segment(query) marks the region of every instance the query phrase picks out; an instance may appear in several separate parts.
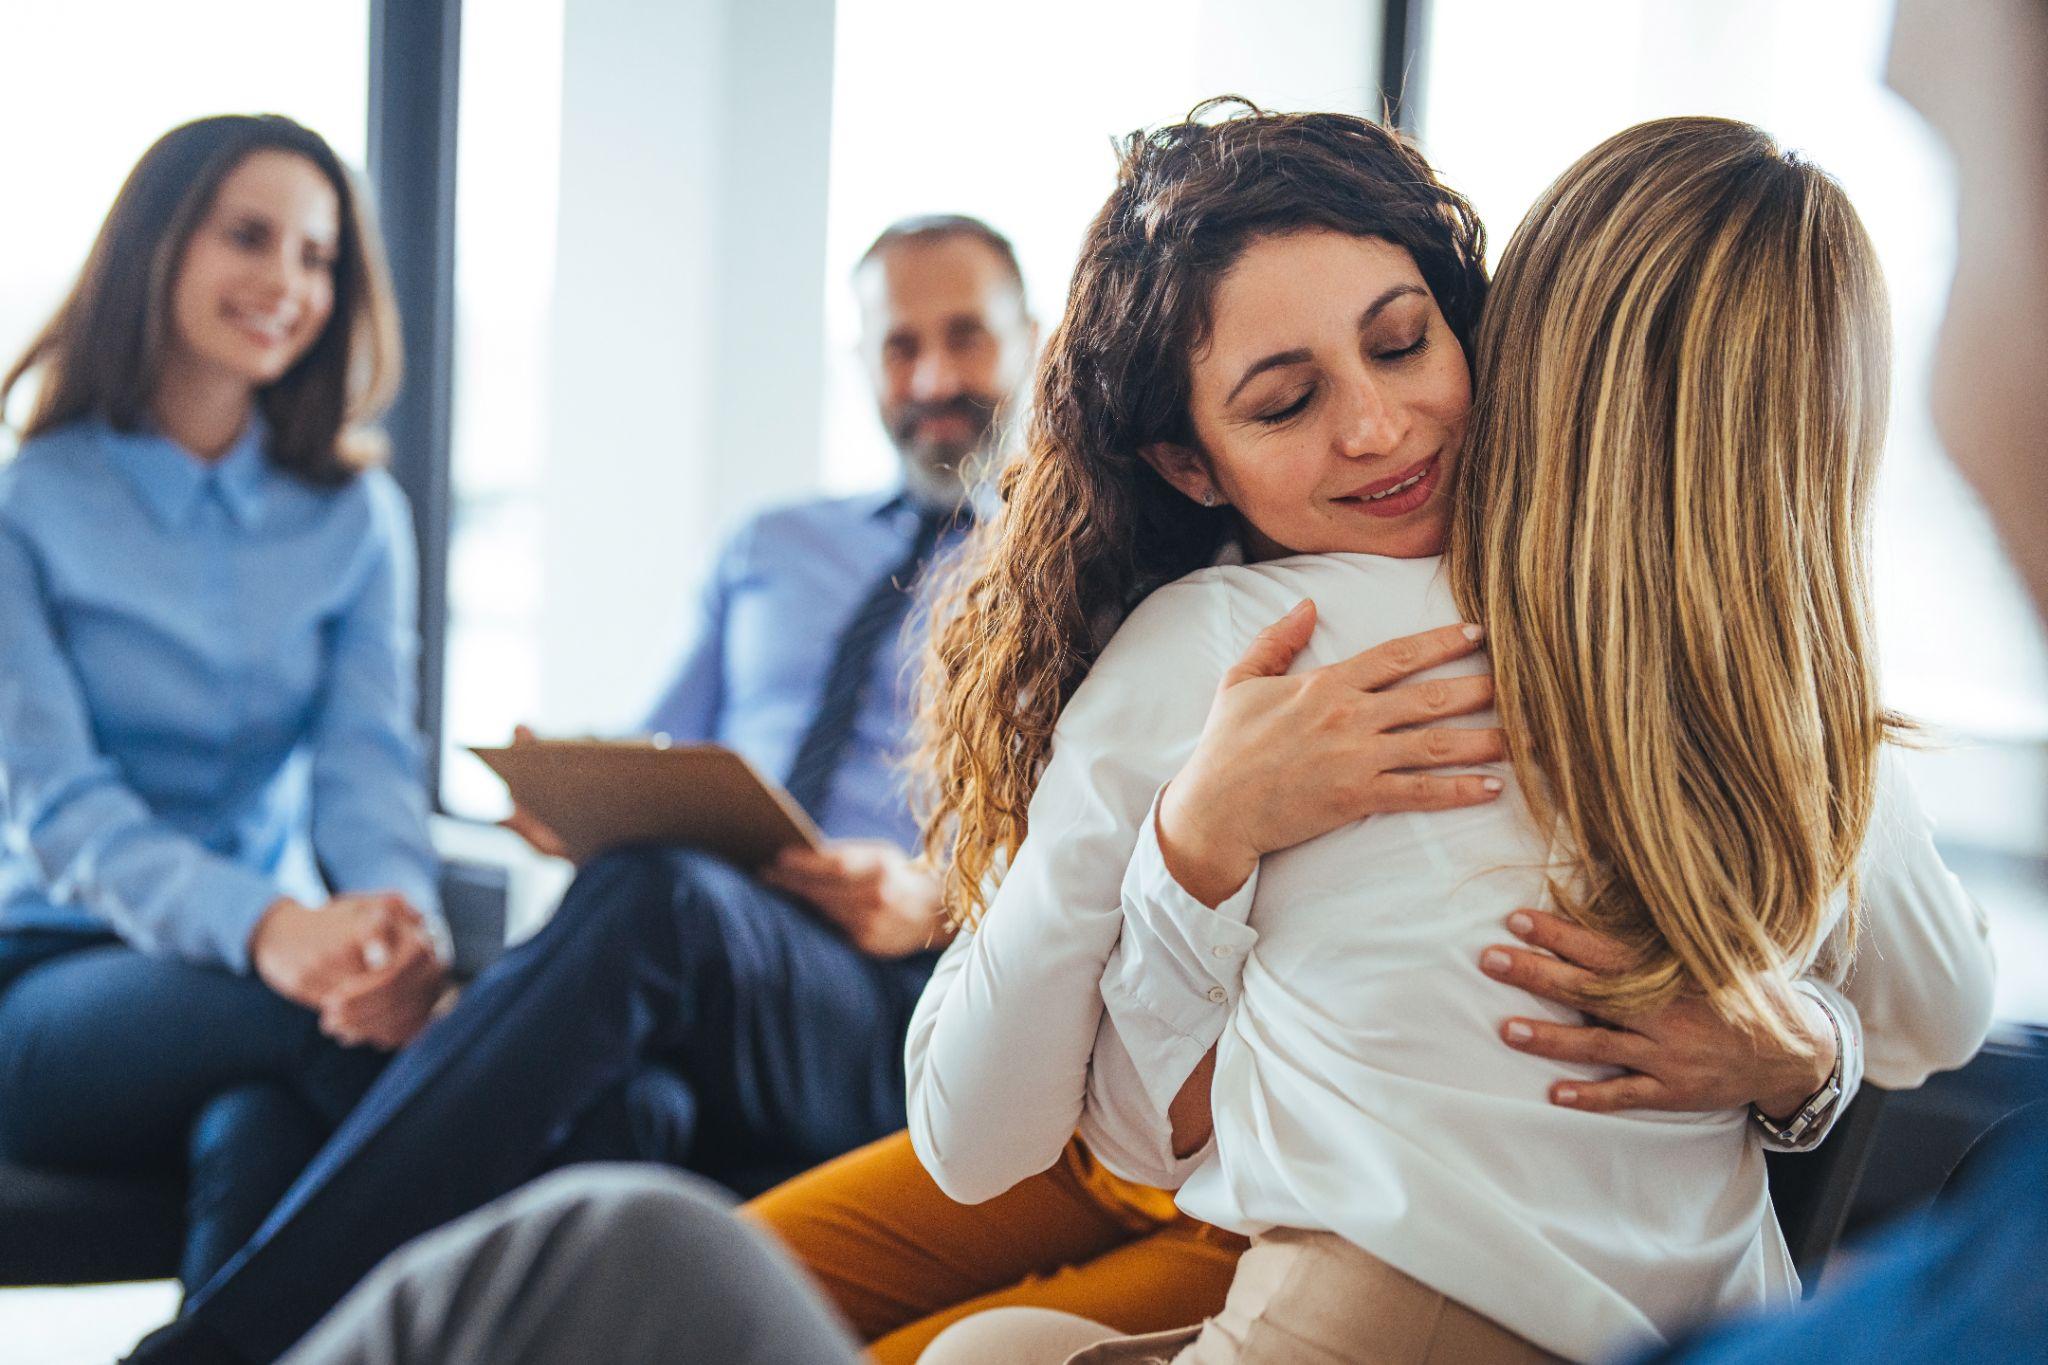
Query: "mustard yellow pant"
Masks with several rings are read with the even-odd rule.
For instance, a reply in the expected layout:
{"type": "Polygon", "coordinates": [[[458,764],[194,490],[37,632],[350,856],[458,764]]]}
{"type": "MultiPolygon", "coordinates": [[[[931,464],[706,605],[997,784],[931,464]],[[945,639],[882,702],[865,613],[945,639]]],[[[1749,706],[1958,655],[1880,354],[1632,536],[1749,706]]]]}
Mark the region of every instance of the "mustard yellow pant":
{"type": "Polygon", "coordinates": [[[963,1206],[948,1199],[923,1170],[903,1133],[842,1156],[765,1194],[747,1206],[745,1213],[782,1240],[867,1342],[878,1365],[910,1365],[939,1332],[961,1317],[994,1307],[1033,1306],[1079,1314],[1128,1334],[1196,1324],[1222,1309],[1245,1240],[1173,1212],[1169,1201],[1114,1180],[1075,1142],[1052,1169],[981,1205],[963,1206]]]}

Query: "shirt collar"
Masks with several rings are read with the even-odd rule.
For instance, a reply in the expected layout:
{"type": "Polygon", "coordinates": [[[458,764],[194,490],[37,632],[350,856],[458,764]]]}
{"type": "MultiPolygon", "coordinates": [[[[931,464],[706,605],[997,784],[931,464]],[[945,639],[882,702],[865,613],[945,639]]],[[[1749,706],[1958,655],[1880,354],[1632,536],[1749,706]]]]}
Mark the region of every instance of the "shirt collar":
{"type": "Polygon", "coordinates": [[[260,517],[270,476],[267,454],[268,429],[260,414],[253,414],[246,428],[228,452],[216,462],[206,462],[149,426],[132,432],[109,431],[107,438],[116,465],[158,523],[173,529],[188,524],[211,488],[237,525],[246,529],[260,517]]]}
{"type": "Polygon", "coordinates": [[[879,495],[870,513],[874,519],[899,523],[905,526],[914,526],[929,517],[941,517],[958,520],[957,514],[943,508],[930,506],[914,497],[905,486],[899,485],[886,493],[879,495]]]}
{"type": "Polygon", "coordinates": [[[958,508],[931,507],[914,497],[905,483],[899,483],[879,496],[869,514],[877,519],[904,516],[911,513],[947,516],[952,527],[964,529],[995,516],[1001,510],[1001,494],[995,478],[991,476],[976,482],[958,508]]]}
{"type": "Polygon", "coordinates": [[[268,455],[269,431],[260,414],[252,414],[248,428],[224,457],[213,465],[212,473],[224,504],[238,524],[245,529],[254,525],[261,516],[273,473],[268,455]]]}

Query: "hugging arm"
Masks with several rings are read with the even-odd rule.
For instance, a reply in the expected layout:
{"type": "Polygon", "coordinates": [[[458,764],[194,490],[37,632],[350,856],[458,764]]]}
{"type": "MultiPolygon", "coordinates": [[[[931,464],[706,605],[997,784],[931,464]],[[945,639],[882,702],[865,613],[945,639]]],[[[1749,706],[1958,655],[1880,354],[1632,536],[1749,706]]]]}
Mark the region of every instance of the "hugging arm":
{"type": "Polygon", "coordinates": [[[1102,1006],[1098,982],[1122,925],[1118,887],[1153,795],[1190,749],[1227,658],[1215,654],[1222,636],[1214,596],[1198,588],[1169,586],[1146,601],[1119,632],[1061,714],[1050,760],[1030,805],[1028,833],[977,929],[959,934],[940,961],[914,1015],[906,1050],[910,1135],[920,1160],[947,1195],[966,1204],[987,1200],[1053,1165],[1078,1125],[1102,1006]]]}
{"type": "MultiPolygon", "coordinates": [[[[1693,999],[1682,999],[1654,1016],[1618,1021],[1619,1027],[1565,1027],[1534,1020],[1504,1020],[1503,1036],[1511,1046],[1561,1060],[1590,1061],[1623,1067],[1623,1075],[1594,1085],[1558,1085],[1552,1097],[1592,1109],[1647,1108],[1697,1110],[1750,1104],[1781,1117],[1819,1086],[1837,1029],[1842,1043],[1842,1100],[1797,1146],[1807,1149],[1821,1141],[1864,1077],[1887,1088],[1914,1088],[1934,1072],[1961,1066],[1975,1054],[1990,1026],[1993,964],[1982,913],[1942,862],[1898,749],[1888,746],[1880,756],[1877,797],[1858,868],[1863,908],[1862,938],[1846,981],[1840,986],[1812,977],[1797,984],[1804,999],[1828,1011],[1816,1019],[1806,1005],[1809,1037],[1819,1051],[1813,1060],[1755,1047],[1693,999]],[[1516,1023],[1530,1029],[1527,1038],[1515,1038],[1516,1023]]],[[[1549,999],[1570,1003],[1576,973],[1599,969],[1613,945],[1554,916],[1531,912],[1523,939],[1541,951],[1500,946],[1506,965],[1493,974],[1549,999]]]]}
{"type": "Polygon", "coordinates": [[[1476,652],[1476,636],[1457,624],[1401,638],[1319,669],[1287,675],[1314,626],[1314,611],[1298,609],[1257,635],[1221,683],[1197,749],[1146,815],[1121,888],[1122,933],[1100,979],[1105,1012],[1094,1055],[1082,1135],[1106,1166],[1126,1178],[1176,1188],[1205,1157],[1209,1135],[1208,1081],[1215,1046],[1238,998],[1244,964],[1258,937],[1248,922],[1260,858],[1375,813],[1447,809],[1490,802],[1499,788],[1481,775],[1431,775],[1417,769],[1490,763],[1503,755],[1495,729],[1409,728],[1485,709],[1491,698],[1491,679],[1478,674],[1409,684],[1410,677],[1476,652]]]}
{"type": "MultiPolygon", "coordinates": [[[[1878,798],[1859,871],[1866,912],[1864,941],[1845,986],[1810,977],[1796,984],[1793,1003],[1813,1053],[1761,1048],[1690,999],[1618,1026],[1565,1027],[1535,1019],[1503,1020],[1503,1044],[1552,1058],[1618,1066],[1623,1074],[1593,1085],[1559,1082],[1552,1099],[1590,1109],[1654,1108],[1695,1111],[1750,1105],[1782,1117],[1819,1087],[1840,1050],[1844,1098],[1796,1144],[1805,1149],[1822,1140],[1866,1071],[1875,1082],[1894,1088],[1917,1085],[1932,1071],[1959,1066],[1975,1053],[1989,1025],[1991,962],[1982,915],[1942,864],[1897,753],[1887,748],[1880,766],[1878,798]]],[[[1244,864],[1234,862],[1221,877],[1186,871],[1167,840],[1164,800],[1140,839],[1124,888],[1125,929],[1106,968],[1102,986],[1107,1008],[1099,1033],[1083,1133],[1110,1168],[1129,1178],[1175,1187],[1201,1162],[1208,1133],[1207,1067],[1237,995],[1243,962],[1257,936],[1244,922],[1253,882],[1232,887],[1244,864]]],[[[1554,915],[1529,911],[1513,928],[1527,946],[1503,944],[1483,969],[1536,995],[1570,1004],[1584,975],[1620,967],[1615,945],[1554,915]]],[[[1301,774],[1340,772],[1336,765],[1300,763],[1289,776],[1295,791],[1268,790],[1282,767],[1245,765],[1232,798],[1240,809],[1258,809],[1282,797],[1303,805],[1316,799],[1301,774]]],[[[1280,699],[1270,696],[1248,699],[1269,712],[1280,699]]],[[[1287,634],[1285,620],[1261,639],[1287,634]]]]}
{"type": "Polygon", "coordinates": [[[1859,870],[1865,913],[1862,940],[1840,993],[1860,1016],[1864,1047],[1864,1075],[1873,1083],[1890,1089],[1915,1088],[1935,1072],[1961,1067],[1977,1053],[1991,1027],[1995,968],[1984,914],[1943,862],[1933,842],[1934,827],[1922,808],[1898,749],[1886,748],[1880,769],[1878,797],[1859,870]]]}

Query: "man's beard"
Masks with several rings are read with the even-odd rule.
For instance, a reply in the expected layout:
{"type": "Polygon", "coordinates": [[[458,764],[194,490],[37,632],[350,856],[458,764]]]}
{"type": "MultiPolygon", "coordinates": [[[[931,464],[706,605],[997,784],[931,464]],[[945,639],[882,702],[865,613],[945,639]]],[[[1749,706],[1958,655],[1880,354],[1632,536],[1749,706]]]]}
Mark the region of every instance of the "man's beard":
{"type": "Polygon", "coordinates": [[[906,402],[889,430],[898,451],[928,477],[963,479],[973,472],[965,467],[992,446],[1000,400],[977,394],[965,394],[931,403],[906,402]],[[962,420],[970,433],[965,438],[931,439],[920,437],[920,429],[929,419],[955,417],[962,420]]]}

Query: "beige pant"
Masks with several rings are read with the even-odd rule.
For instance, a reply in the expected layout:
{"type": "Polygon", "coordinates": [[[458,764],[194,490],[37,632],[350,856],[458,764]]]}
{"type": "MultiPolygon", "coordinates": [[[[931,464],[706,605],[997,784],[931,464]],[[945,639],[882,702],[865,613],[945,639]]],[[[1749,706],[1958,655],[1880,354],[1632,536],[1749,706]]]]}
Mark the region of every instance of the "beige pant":
{"type": "Polygon", "coordinates": [[[1107,1328],[1072,1315],[1032,1309],[1001,1310],[968,1319],[943,1332],[921,1359],[921,1365],[1227,1365],[1528,1365],[1559,1359],[1332,1234],[1280,1229],[1258,1237],[1241,1259],[1222,1312],[1200,1326],[1136,1337],[1115,1337],[1107,1328]]]}

